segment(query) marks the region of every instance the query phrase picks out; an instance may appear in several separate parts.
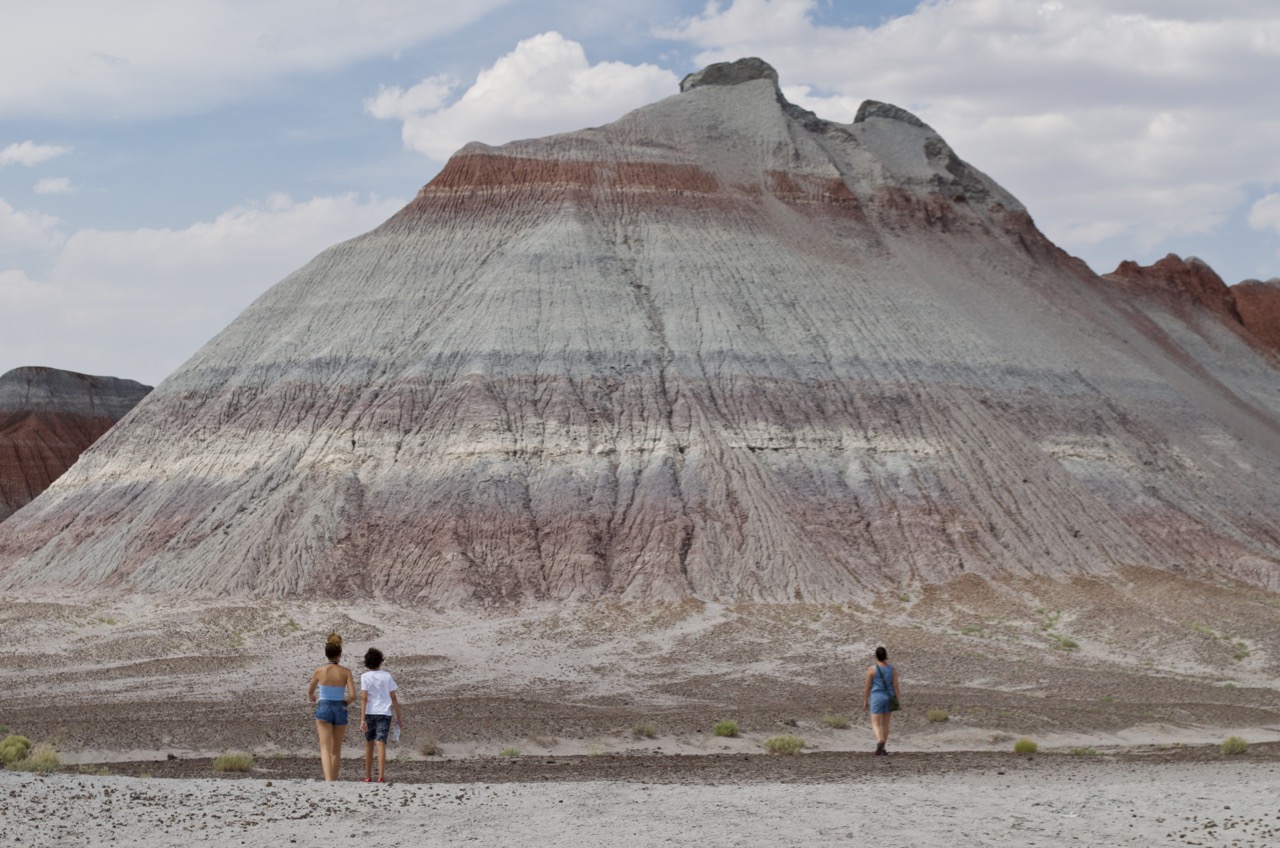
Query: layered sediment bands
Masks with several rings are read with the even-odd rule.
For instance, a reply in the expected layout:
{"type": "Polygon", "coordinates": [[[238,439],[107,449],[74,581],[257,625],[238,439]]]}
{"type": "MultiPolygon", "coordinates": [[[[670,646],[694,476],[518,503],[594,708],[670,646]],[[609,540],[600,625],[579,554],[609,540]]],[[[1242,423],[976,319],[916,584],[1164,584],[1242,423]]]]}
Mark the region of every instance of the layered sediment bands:
{"type": "Polygon", "coordinates": [[[131,409],[151,389],[136,382],[109,377],[96,377],[44,367],[23,367],[0,375],[0,521],[4,519],[35,498],[74,463],[79,455],[131,409]]]}
{"type": "Polygon", "coordinates": [[[1203,304],[1171,310],[1096,276],[1044,239],[1020,204],[908,113],[877,103],[848,125],[826,122],[781,101],[774,79],[744,65],[603,127],[495,148],[469,144],[411,204],[377,230],[330,249],[265,294],[162,385],[42,497],[0,529],[0,586],[99,585],[208,593],[361,596],[432,605],[594,598],[842,600],[972,572],[984,576],[1102,573],[1129,562],[1280,587],[1280,403],[1274,362],[1203,304]]]}

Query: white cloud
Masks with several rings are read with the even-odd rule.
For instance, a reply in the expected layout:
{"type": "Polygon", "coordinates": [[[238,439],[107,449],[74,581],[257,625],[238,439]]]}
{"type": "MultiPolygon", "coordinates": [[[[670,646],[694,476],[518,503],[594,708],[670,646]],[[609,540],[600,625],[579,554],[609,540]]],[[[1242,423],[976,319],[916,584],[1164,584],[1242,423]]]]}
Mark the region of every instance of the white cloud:
{"type": "Polygon", "coordinates": [[[1025,202],[1049,235],[1074,251],[1116,237],[1137,246],[1219,228],[1244,200],[1247,185],[1280,182],[1280,88],[1262,82],[1280,77],[1280,5],[1246,0],[1209,4],[1179,0],[954,0],[922,3],[911,13],[875,27],[824,26],[815,22],[816,0],[738,0],[710,3],[703,12],[662,34],[700,46],[699,64],[760,55],[776,67],[786,91],[804,93],[798,103],[832,120],[850,121],[849,104],[866,98],[891,102],[913,111],[941,132],[962,157],[991,174],[1025,202]]]}
{"type": "Polygon", "coordinates": [[[360,0],[259,0],[249,3],[232,0],[134,0],[112,3],[77,0],[43,0],[36,2],[6,4],[0,35],[0,118],[21,115],[69,117],[104,116],[113,118],[186,112],[258,89],[283,75],[331,70],[363,58],[388,55],[469,24],[510,0],[360,0]]]}
{"type": "Polygon", "coordinates": [[[0,250],[15,251],[36,251],[53,249],[62,243],[63,237],[58,228],[60,223],[59,218],[39,213],[18,211],[0,197],[0,250]]]}
{"type": "Polygon", "coordinates": [[[469,141],[478,140],[491,144],[573,130],[614,120],[629,110],[678,91],[678,79],[674,73],[649,64],[631,65],[620,62],[589,64],[582,46],[553,31],[519,42],[516,48],[479,73],[473,85],[448,107],[440,107],[452,86],[442,77],[431,78],[406,91],[386,88],[366,103],[366,109],[377,117],[402,119],[405,146],[441,161],[469,141]]]}
{"type": "Polygon", "coordinates": [[[50,145],[39,145],[29,140],[23,142],[10,144],[0,151],[0,167],[15,164],[20,164],[29,167],[70,152],[70,148],[62,146],[50,145]]]}
{"type": "Polygon", "coordinates": [[[279,194],[231,209],[213,219],[179,229],[145,229],[129,231],[82,230],[73,234],[57,254],[47,281],[35,281],[19,270],[0,271],[0,305],[6,316],[6,332],[0,335],[0,361],[45,365],[131,378],[154,384],[185,360],[265,290],[328,246],[374,227],[402,207],[403,201],[345,195],[296,201],[279,194]]]}
{"type": "Polygon", "coordinates": [[[63,177],[56,178],[44,178],[39,180],[34,187],[34,193],[43,195],[71,193],[73,189],[69,178],[63,177]]]}
{"type": "Polygon", "coordinates": [[[415,115],[436,110],[443,106],[450,94],[457,85],[457,81],[447,76],[430,77],[407,90],[396,87],[382,87],[376,96],[365,101],[365,110],[375,118],[404,120],[415,115]]]}
{"type": "Polygon", "coordinates": [[[1250,226],[1257,230],[1273,230],[1280,234],[1280,194],[1273,193],[1261,198],[1253,204],[1248,219],[1250,226]]]}

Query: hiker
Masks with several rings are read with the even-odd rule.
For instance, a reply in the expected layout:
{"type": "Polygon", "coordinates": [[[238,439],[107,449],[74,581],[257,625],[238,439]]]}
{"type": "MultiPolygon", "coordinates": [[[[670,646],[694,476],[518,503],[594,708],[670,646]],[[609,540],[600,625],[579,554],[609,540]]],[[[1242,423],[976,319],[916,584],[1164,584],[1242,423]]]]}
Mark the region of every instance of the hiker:
{"type": "Polygon", "coordinates": [[[864,693],[864,710],[869,713],[873,731],[877,739],[876,756],[887,755],[886,744],[889,736],[891,712],[898,709],[899,683],[894,667],[887,662],[887,650],[882,646],[875,649],[875,663],[868,668],[864,693]]]}
{"type": "Polygon", "coordinates": [[[308,689],[308,698],[316,704],[315,717],[319,740],[322,770],[326,781],[337,781],[341,762],[341,749],[348,722],[348,705],[355,700],[356,694],[354,679],[350,670],[340,664],[342,653],[342,638],[336,633],[331,633],[327,638],[324,650],[327,661],[313,672],[308,689]]]}
{"type": "Polygon", "coordinates": [[[376,748],[378,764],[378,782],[385,782],[386,746],[391,727],[393,712],[398,733],[403,725],[401,710],[396,693],[398,687],[392,675],[381,668],[384,661],[384,654],[375,647],[370,647],[364,657],[364,664],[368,670],[361,676],[361,728],[365,735],[366,744],[365,749],[366,783],[373,781],[373,761],[376,748]]]}

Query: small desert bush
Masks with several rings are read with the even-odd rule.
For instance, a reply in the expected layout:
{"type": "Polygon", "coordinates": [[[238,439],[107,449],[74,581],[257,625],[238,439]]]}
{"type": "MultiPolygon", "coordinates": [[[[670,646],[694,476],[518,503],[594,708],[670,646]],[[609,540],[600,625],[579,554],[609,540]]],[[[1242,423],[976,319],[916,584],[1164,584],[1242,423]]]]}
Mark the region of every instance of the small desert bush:
{"type": "Polygon", "coordinates": [[[658,733],[657,725],[652,721],[641,721],[634,726],[632,731],[635,736],[639,737],[652,739],[656,737],[658,733]]]}
{"type": "Polygon", "coordinates": [[[1222,743],[1220,749],[1222,754],[1229,755],[1241,754],[1247,751],[1248,743],[1242,737],[1236,736],[1231,736],[1222,743]]]}
{"type": "Polygon", "coordinates": [[[822,724],[827,727],[835,729],[845,729],[849,728],[850,724],[848,717],[841,713],[837,713],[827,712],[822,719],[822,724]]]}
{"type": "Polygon", "coordinates": [[[1054,640],[1055,644],[1053,646],[1056,650],[1071,651],[1078,649],[1078,643],[1071,637],[1055,633],[1049,633],[1050,637],[1054,640]]]}
{"type": "Polygon", "coordinates": [[[1233,659],[1240,661],[1248,658],[1251,654],[1247,646],[1244,642],[1236,642],[1233,647],[1233,659]]]}
{"type": "Polygon", "coordinates": [[[1097,750],[1091,747],[1077,747],[1069,749],[1068,753],[1073,756],[1096,756],[1099,752],[1097,750]]]}
{"type": "Polygon", "coordinates": [[[773,754],[794,754],[800,751],[805,745],[804,740],[792,734],[787,734],[769,738],[765,743],[765,748],[768,753],[773,754]]]}
{"type": "Polygon", "coordinates": [[[502,757],[508,757],[512,758],[521,756],[521,750],[513,746],[512,747],[508,747],[501,750],[498,755],[502,757]]]}
{"type": "Polygon", "coordinates": [[[738,735],[739,727],[737,721],[730,719],[718,721],[714,727],[714,734],[719,737],[734,737],[738,735]]]}
{"type": "Polygon", "coordinates": [[[213,765],[214,770],[218,772],[248,772],[253,768],[254,760],[253,756],[248,753],[239,752],[223,754],[215,759],[213,765]]]}
{"type": "Polygon", "coordinates": [[[420,754],[427,757],[443,755],[443,751],[434,737],[428,737],[421,742],[418,748],[420,754]]]}
{"type": "Polygon", "coordinates": [[[31,748],[30,740],[26,737],[18,735],[10,735],[0,741],[0,762],[7,766],[26,758],[31,748]]]}
{"type": "Polygon", "coordinates": [[[926,715],[929,721],[934,723],[948,721],[949,717],[949,713],[945,710],[941,709],[931,709],[927,711],[926,715]]]}
{"type": "Polygon", "coordinates": [[[56,747],[48,743],[38,743],[25,758],[13,763],[9,767],[15,770],[47,773],[57,769],[61,764],[56,747]]]}
{"type": "Polygon", "coordinates": [[[1038,744],[1029,738],[1024,737],[1015,741],[1014,748],[1014,752],[1022,754],[1035,754],[1038,750],[1038,744]]]}

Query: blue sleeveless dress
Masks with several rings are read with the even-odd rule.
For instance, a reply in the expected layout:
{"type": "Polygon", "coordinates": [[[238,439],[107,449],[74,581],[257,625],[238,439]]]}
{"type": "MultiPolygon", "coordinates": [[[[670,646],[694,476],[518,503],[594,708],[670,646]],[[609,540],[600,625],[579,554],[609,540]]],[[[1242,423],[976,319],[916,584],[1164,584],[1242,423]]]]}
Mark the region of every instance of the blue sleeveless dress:
{"type": "Polygon", "coordinates": [[[873,674],[869,702],[869,710],[871,714],[889,714],[888,701],[892,693],[893,665],[876,666],[876,670],[873,674]]]}

